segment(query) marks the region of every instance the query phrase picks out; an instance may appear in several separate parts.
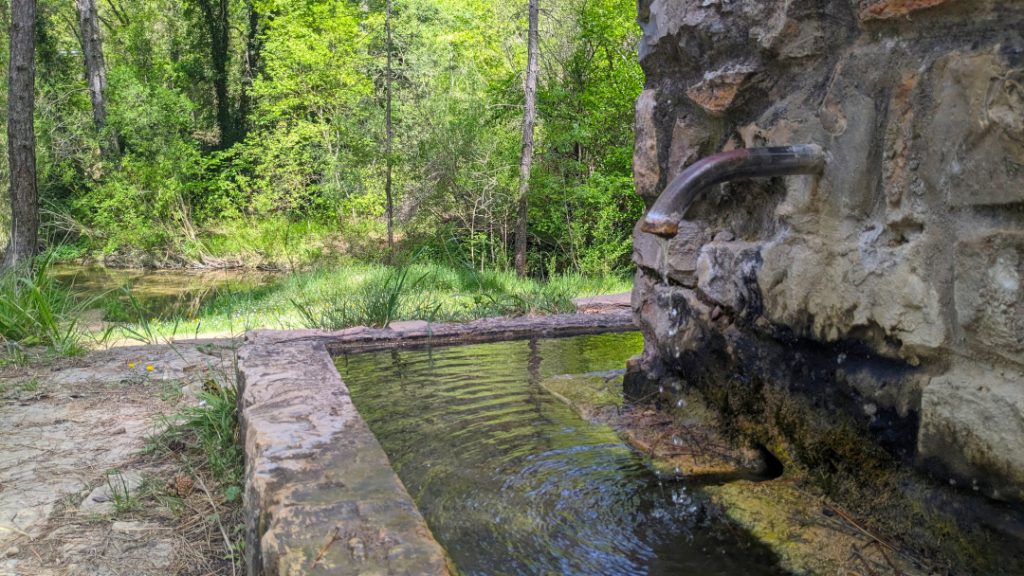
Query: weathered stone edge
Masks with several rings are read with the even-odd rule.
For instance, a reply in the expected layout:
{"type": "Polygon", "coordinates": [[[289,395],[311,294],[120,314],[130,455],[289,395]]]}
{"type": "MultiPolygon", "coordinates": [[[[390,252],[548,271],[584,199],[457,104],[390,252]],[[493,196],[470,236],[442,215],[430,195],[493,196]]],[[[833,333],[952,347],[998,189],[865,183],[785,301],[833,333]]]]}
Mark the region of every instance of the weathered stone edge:
{"type": "Polygon", "coordinates": [[[605,332],[636,330],[637,326],[631,310],[622,310],[611,313],[595,314],[565,314],[508,318],[486,318],[464,323],[447,324],[418,321],[392,323],[387,329],[356,327],[338,331],[312,330],[259,330],[246,334],[246,343],[258,345],[269,345],[289,342],[312,341],[324,344],[332,354],[367,351],[392,348],[484,342],[541,337],[569,336],[605,332]]]}
{"type": "Polygon", "coordinates": [[[448,574],[447,559],[391,466],[383,450],[353,405],[348,390],[334,367],[331,354],[390,348],[560,336],[635,329],[631,312],[609,314],[576,314],[535,317],[487,319],[461,324],[396,323],[387,329],[355,328],[341,331],[271,330],[250,332],[238,354],[239,412],[241,435],[246,457],[245,516],[247,569],[249,576],[335,574],[448,574]]]}
{"type": "Polygon", "coordinates": [[[323,343],[305,341],[243,348],[239,354],[240,424],[246,457],[245,515],[247,570],[250,575],[379,574],[448,574],[444,550],[435,541],[377,441],[355,409],[323,343]]]}

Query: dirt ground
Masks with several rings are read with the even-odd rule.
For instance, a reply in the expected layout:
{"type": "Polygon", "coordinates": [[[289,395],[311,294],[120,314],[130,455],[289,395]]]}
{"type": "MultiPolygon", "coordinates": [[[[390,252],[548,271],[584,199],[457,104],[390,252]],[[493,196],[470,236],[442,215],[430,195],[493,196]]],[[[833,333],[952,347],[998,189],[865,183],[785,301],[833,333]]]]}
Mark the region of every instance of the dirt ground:
{"type": "Polygon", "coordinates": [[[232,574],[236,567],[226,557],[236,535],[230,521],[232,504],[225,503],[211,480],[193,465],[185,465],[173,450],[147,450],[151,436],[163,430],[182,407],[199,403],[198,393],[212,382],[233,382],[233,343],[226,341],[168,346],[127,347],[92,353],[80,358],[2,367],[0,371],[0,575],[107,575],[232,574]]]}

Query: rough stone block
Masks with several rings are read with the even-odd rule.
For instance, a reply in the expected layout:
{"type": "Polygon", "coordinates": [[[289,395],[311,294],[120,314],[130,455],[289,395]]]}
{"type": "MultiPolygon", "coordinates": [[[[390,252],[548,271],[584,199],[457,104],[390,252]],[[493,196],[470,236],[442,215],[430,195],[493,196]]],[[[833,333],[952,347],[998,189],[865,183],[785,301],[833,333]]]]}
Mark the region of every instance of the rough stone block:
{"type": "Polygon", "coordinates": [[[696,282],[695,272],[697,264],[697,260],[701,247],[708,239],[703,227],[699,222],[682,221],[676,236],[666,241],[654,235],[640,231],[638,223],[634,230],[634,243],[633,260],[637,265],[650,270],[659,275],[663,275],[685,286],[693,287],[696,282]]]}
{"type": "Polygon", "coordinates": [[[912,12],[934,7],[946,3],[948,0],[875,0],[866,4],[860,12],[859,16],[862,21],[873,20],[886,20],[901,17],[905,17],[912,12]]]}
{"type": "Polygon", "coordinates": [[[999,354],[1005,358],[1024,364],[1024,232],[996,232],[976,240],[957,242],[955,253],[955,298],[958,323],[968,343],[988,352],[999,354]]]}
{"type": "Polygon", "coordinates": [[[666,182],[670,182],[689,165],[699,159],[700,151],[710,137],[706,130],[692,122],[688,122],[686,118],[677,118],[672,134],[672,139],[669,150],[669,161],[666,182]]]}
{"type": "Polygon", "coordinates": [[[698,258],[696,271],[698,289],[707,297],[721,305],[742,315],[755,315],[761,312],[761,297],[757,282],[757,273],[762,263],[760,245],[755,243],[741,242],[716,242],[703,245],[698,258]]]}
{"type": "Polygon", "coordinates": [[[657,94],[656,90],[643,90],[638,98],[636,105],[635,127],[636,135],[633,160],[634,177],[637,191],[641,196],[652,198],[656,196],[661,173],[658,156],[658,146],[657,131],[654,119],[657,94]]]}
{"type": "Polygon", "coordinates": [[[710,114],[718,117],[730,108],[744,82],[754,72],[751,68],[743,66],[730,66],[723,69],[706,74],[702,81],[689,88],[686,93],[689,98],[710,114]]]}
{"type": "Polygon", "coordinates": [[[924,160],[922,175],[934,189],[945,191],[948,203],[955,206],[996,205],[1024,202],[1024,90],[1024,69],[1006,62],[997,47],[981,52],[952,52],[937,61],[933,67],[930,91],[936,103],[934,109],[917,115],[928,120],[924,129],[925,137],[919,140],[924,160]]]}
{"type": "MultiPolygon", "coordinates": [[[[644,42],[648,50],[664,38],[675,35],[683,28],[688,28],[696,26],[708,19],[715,18],[715,12],[696,2],[681,2],[677,0],[652,0],[646,12],[646,17],[642,22],[644,33],[644,42]]],[[[641,58],[645,50],[641,49],[641,58]]]]}
{"type": "Polygon", "coordinates": [[[827,147],[830,157],[823,176],[833,192],[830,196],[822,195],[818,202],[831,204],[810,204],[807,209],[815,212],[852,214],[856,217],[863,217],[869,214],[877,199],[877,166],[872,164],[872,149],[875,137],[874,128],[877,121],[876,105],[874,99],[860,92],[853,86],[841,86],[829,94],[819,112],[819,118],[824,128],[832,137],[827,147]]]}
{"type": "Polygon", "coordinates": [[[804,335],[831,342],[847,338],[858,338],[880,353],[890,355],[897,353],[909,360],[920,354],[935,351],[947,344],[949,311],[941,299],[943,287],[938,278],[928,273],[925,262],[931,256],[929,239],[923,236],[901,246],[889,246],[880,228],[863,232],[855,241],[824,237],[790,237],[766,245],[762,251],[764,263],[757,278],[764,298],[765,315],[774,322],[794,327],[804,335]],[[889,350],[891,340],[901,342],[899,350],[889,350]]]}
{"type": "Polygon", "coordinates": [[[1009,369],[994,369],[990,366],[961,364],[943,375],[933,378],[923,391],[919,440],[919,457],[934,469],[936,464],[954,477],[952,482],[966,482],[993,497],[1006,500],[1024,500],[1024,373],[1009,369]]]}
{"type": "Polygon", "coordinates": [[[246,456],[245,508],[247,569],[250,576],[375,574],[386,575],[423,574],[448,575],[443,549],[437,544],[373,434],[357,412],[322,342],[297,340],[264,346],[248,345],[239,352],[240,424],[246,456]]]}

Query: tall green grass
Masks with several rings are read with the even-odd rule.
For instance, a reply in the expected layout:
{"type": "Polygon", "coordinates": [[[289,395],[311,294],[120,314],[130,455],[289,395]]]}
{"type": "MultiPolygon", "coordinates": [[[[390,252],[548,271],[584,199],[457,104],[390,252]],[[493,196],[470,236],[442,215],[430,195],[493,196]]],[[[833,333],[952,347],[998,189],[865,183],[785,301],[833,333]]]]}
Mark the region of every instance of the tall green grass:
{"type": "Polygon", "coordinates": [[[625,291],[631,287],[631,279],[614,276],[591,277],[574,274],[558,275],[543,281],[518,277],[511,271],[482,271],[433,263],[407,263],[399,266],[353,263],[282,276],[278,281],[266,285],[219,289],[195,309],[146,318],[143,303],[134,303],[123,294],[114,293],[123,312],[122,335],[127,339],[149,342],[160,342],[174,336],[206,334],[235,335],[253,328],[307,328],[339,329],[355,325],[386,326],[395,321],[415,319],[442,322],[456,322],[491,316],[517,316],[572,312],[573,298],[625,291]]]}
{"type": "Polygon", "coordinates": [[[455,268],[434,264],[417,264],[404,267],[379,267],[346,276],[339,270],[327,271],[305,278],[305,287],[294,287],[302,296],[291,300],[303,326],[313,328],[337,329],[355,325],[386,326],[394,320],[463,321],[492,316],[517,316],[574,312],[573,298],[629,290],[629,281],[618,278],[590,278],[577,275],[558,276],[547,282],[520,278],[510,271],[479,271],[455,268]]]}
{"type": "Polygon", "coordinates": [[[372,274],[355,292],[354,296],[342,297],[308,305],[292,300],[301,318],[303,326],[311,328],[338,329],[360,324],[375,327],[387,327],[392,321],[400,319],[404,316],[413,316],[419,319],[433,320],[441,306],[432,304],[431,294],[418,294],[417,290],[427,277],[427,273],[409,280],[409,268],[385,268],[378,273],[372,274]]]}
{"type": "Polygon", "coordinates": [[[85,335],[79,321],[81,313],[91,306],[91,301],[80,301],[74,297],[71,287],[57,282],[49,272],[50,258],[43,258],[28,266],[17,268],[0,273],[0,338],[19,347],[43,347],[56,354],[64,356],[77,354],[83,351],[82,341],[85,335]]]}

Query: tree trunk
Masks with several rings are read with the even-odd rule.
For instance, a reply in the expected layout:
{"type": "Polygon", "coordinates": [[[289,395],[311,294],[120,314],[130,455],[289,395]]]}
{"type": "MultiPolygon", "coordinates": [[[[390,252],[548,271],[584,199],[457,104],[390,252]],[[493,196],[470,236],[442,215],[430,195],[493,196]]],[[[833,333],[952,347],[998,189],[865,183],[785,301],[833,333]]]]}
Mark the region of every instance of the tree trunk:
{"type": "Polygon", "coordinates": [[[515,234],[515,268],[518,276],[525,276],[527,271],[527,246],[528,224],[527,220],[529,184],[534,144],[533,140],[536,115],[536,91],[538,71],[538,0],[529,0],[529,19],[527,65],[524,90],[525,98],[522,132],[522,150],[520,164],[520,176],[515,234]]]}
{"type": "Polygon", "coordinates": [[[8,84],[8,154],[10,174],[11,230],[3,261],[3,267],[8,268],[30,261],[37,253],[39,213],[36,179],[34,120],[34,95],[35,67],[34,63],[36,6],[35,0],[11,0],[10,53],[8,84]]]}
{"type": "Polygon", "coordinates": [[[246,35],[245,61],[239,102],[238,113],[235,124],[238,140],[243,140],[248,132],[249,128],[249,116],[251,109],[251,93],[254,82],[260,70],[261,43],[259,37],[259,13],[254,4],[254,0],[247,0],[246,5],[248,12],[248,27],[246,35]]]}
{"type": "Polygon", "coordinates": [[[220,134],[219,141],[221,147],[226,148],[237,141],[238,135],[233,119],[228,92],[228,75],[227,68],[229,60],[229,37],[230,31],[228,17],[228,0],[199,0],[199,4],[203,14],[210,42],[211,52],[211,63],[213,70],[213,80],[217,112],[216,120],[220,134]]]}
{"type": "Polygon", "coordinates": [[[76,0],[79,17],[80,38],[84,57],[86,77],[91,99],[94,123],[100,138],[101,152],[105,158],[115,157],[119,153],[116,133],[105,133],[107,114],[105,96],[107,82],[96,0],[76,0]]]}
{"type": "Polygon", "coordinates": [[[386,159],[386,176],[385,183],[387,222],[387,239],[390,259],[394,256],[393,220],[392,165],[393,128],[392,121],[392,36],[391,27],[392,5],[391,0],[386,0],[385,9],[386,51],[387,49],[385,82],[386,102],[385,113],[386,135],[385,155],[386,159]]]}

